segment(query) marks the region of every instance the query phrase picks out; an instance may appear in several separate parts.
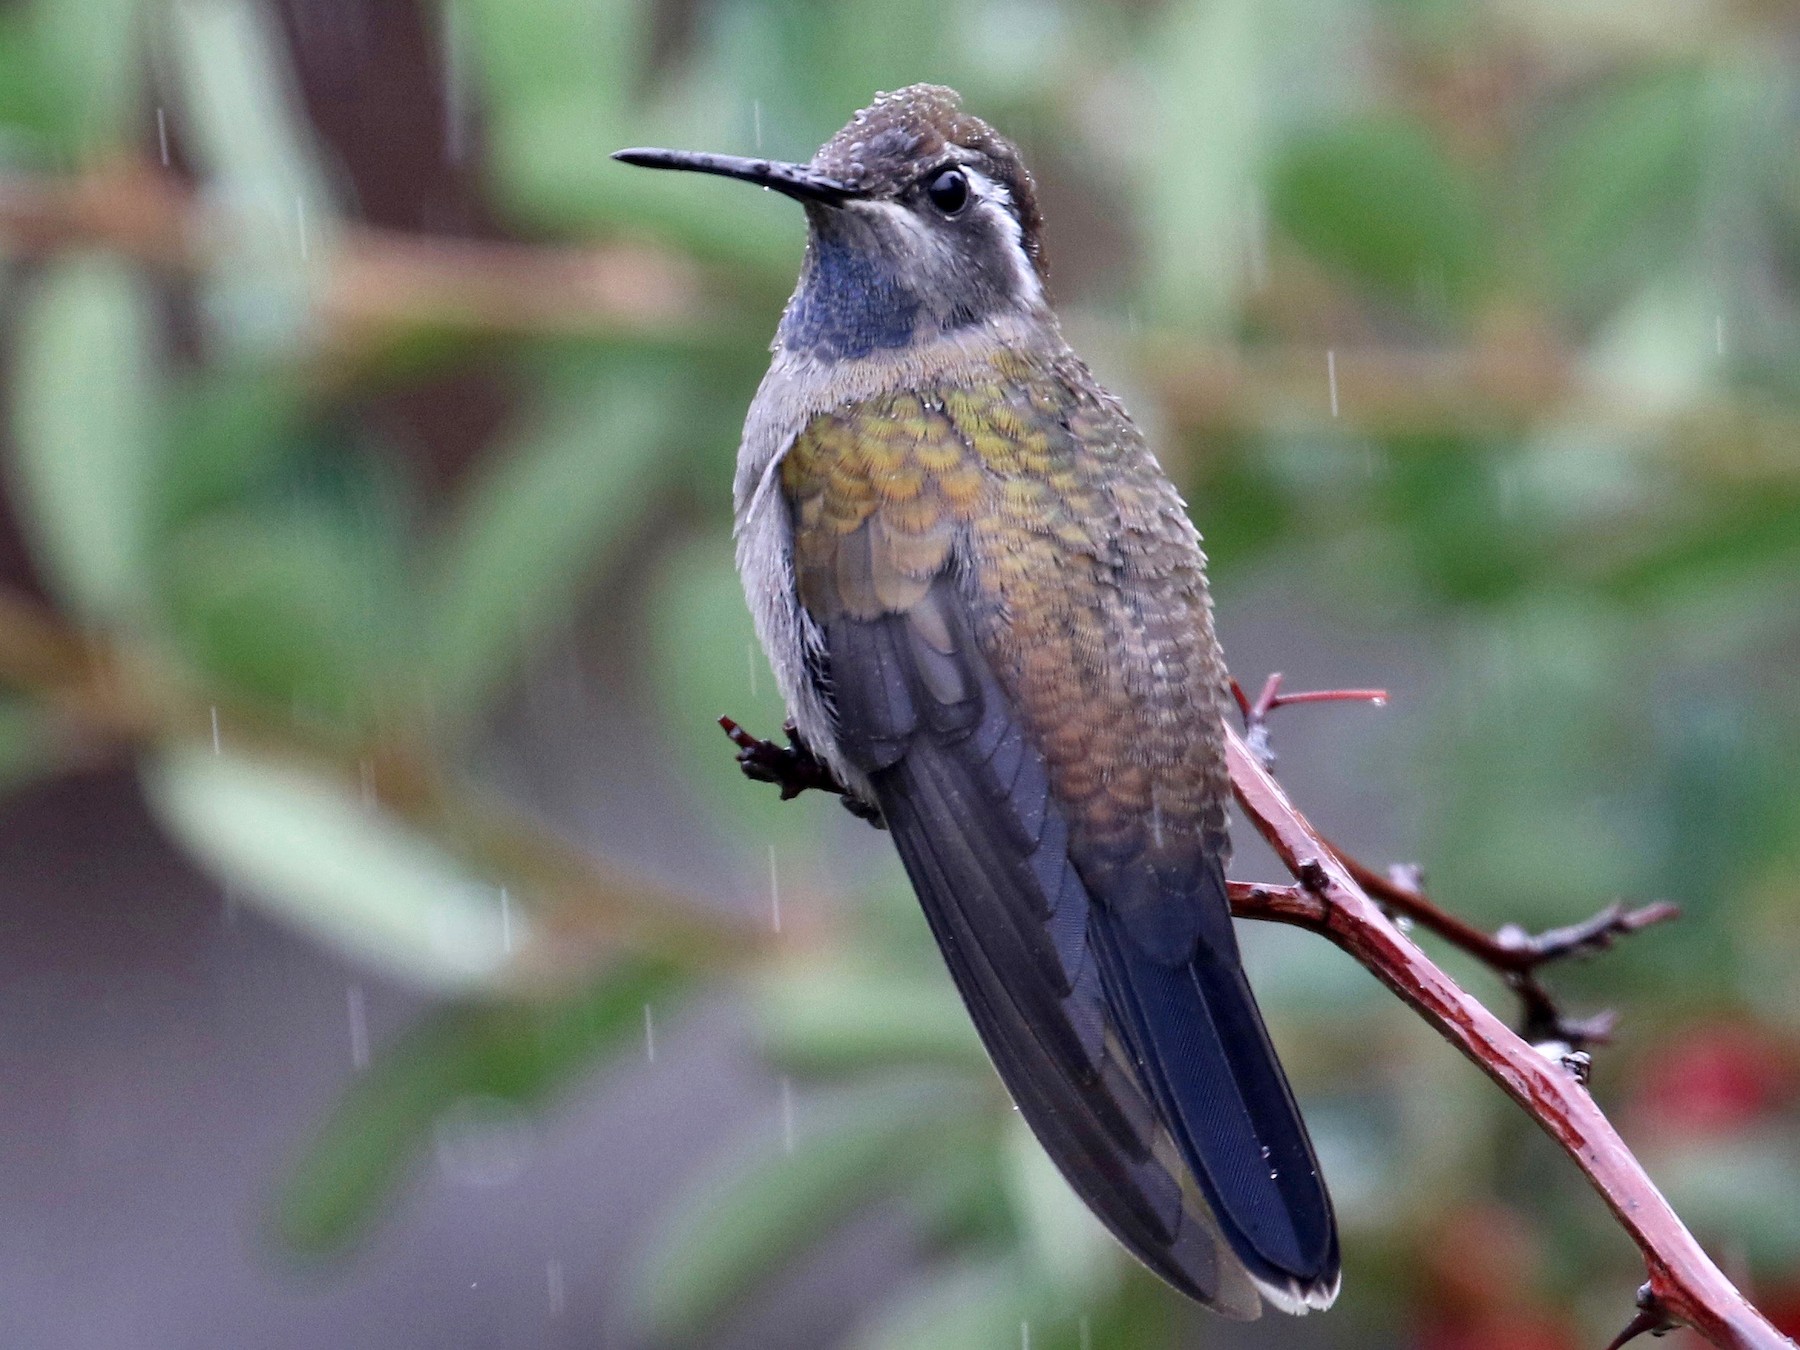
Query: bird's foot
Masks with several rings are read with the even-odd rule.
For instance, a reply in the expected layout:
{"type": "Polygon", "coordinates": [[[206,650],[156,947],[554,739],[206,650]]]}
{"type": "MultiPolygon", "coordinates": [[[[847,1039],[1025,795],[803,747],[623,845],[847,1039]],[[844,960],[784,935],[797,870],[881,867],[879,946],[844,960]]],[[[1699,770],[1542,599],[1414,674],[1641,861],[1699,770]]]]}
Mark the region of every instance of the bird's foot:
{"type": "Polygon", "coordinates": [[[717,722],[737,748],[737,761],[743,774],[753,781],[777,784],[782,801],[790,800],[808,789],[835,794],[850,813],[879,827],[883,824],[878,808],[856,796],[840,782],[828,764],[816,755],[799,734],[793,722],[784,723],[785,745],[753,736],[728,716],[721,716],[717,722]]]}
{"type": "Polygon", "coordinates": [[[1235,678],[1231,679],[1230,687],[1244,720],[1246,744],[1266,770],[1273,770],[1277,758],[1272,746],[1268,724],[1269,715],[1280,707],[1306,703],[1359,701],[1385,707],[1388,691],[1379,689],[1347,689],[1285,693],[1281,692],[1282,675],[1278,672],[1269,675],[1255,700],[1251,700],[1235,678]]]}

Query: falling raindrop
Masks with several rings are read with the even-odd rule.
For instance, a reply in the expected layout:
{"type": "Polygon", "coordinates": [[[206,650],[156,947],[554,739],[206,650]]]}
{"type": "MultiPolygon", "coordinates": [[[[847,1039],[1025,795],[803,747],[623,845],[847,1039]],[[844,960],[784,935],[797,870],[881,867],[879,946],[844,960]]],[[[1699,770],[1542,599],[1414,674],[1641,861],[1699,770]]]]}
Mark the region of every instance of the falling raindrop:
{"type": "Polygon", "coordinates": [[[546,1278],[550,1317],[561,1317],[566,1307],[566,1295],[563,1263],[558,1259],[549,1259],[546,1264],[546,1278]]]}
{"type": "Polygon", "coordinates": [[[753,100],[752,108],[753,116],[753,136],[755,149],[759,152],[763,149],[762,111],[761,100],[753,100]]]}
{"type": "Polygon", "coordinates": [[[309,259],[309,245],[304,198],[297,194],[295,200],[299,253],[302,260],[309,259]]]}
{"type": "Polygon", "coordinates": [[[780,889],[775,846],[771,843],[768,847],[772,922],[773,932],[780,933],[782,925],[780,889]]]}
{"type": "Polygon", "coordinates": [[[211,736],[213,753],[217,755],[222,754],[221,732],[219,712],[217,705],[212,705],[210,711],[211,736]]]}
{"type": "Polygon", "coordinates": [[[795,1109],[792,1079],[787,1074],[780,1077],[780,1099],[782,1142],[784,1152],[791,1155],[795,1150],[796,1133],[795,1128],[795,1109]]]}
{"type": "Polygon", "coordinates": [[[170,167],[170,154],[165,109],[159,106],[156,111],[157,128],[161,163],[163,167],[170,167]]]}
{"type": "Polygon", "coordinates": [[[1328,380],[1331,414],[1334,419],[1339,416],[1339,401],[1335,349],[1328,349],[1327,356],[1328,380]]]}
{"type": "Polygon", "coordinates": [[[352,984],[347,989],[347,1006],[352,1064],[355,1069],[360,1071],[367,1068],[369,1061],[369,1039],[366,1016],[366,996],[362,986],[352,984]]]}
{"type": "Polygon", "coordinates": [[[1020,1338],[1021,1350],[1030,1350],[1030,1329],[1028,1321],[1022,1320],[1020,1324],[1020,1338]]]}
{"type": "Polygon", "coordinates": [[[656,1054],[653,1017],[651,1006],[647,1001],[643,1007],[644,1019],[645,1043],[647,1062],[655,1063],[656,1054]]]}
{"type": "Polygon", "coordinates": [[[1078,1321],[1078,1332],[1079,1350],[1092,1350],[1092,1337],[1090,1320],[1088,1316],[1084,1315],[1078,1321]]]}

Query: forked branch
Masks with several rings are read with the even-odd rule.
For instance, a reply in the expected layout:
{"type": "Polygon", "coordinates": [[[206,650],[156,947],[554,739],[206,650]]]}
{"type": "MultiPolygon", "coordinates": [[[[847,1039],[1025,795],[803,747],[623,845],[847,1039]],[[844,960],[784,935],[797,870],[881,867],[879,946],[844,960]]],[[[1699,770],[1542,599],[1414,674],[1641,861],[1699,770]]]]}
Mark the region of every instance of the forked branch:
{"type": "MultiPolygon", "coordinates": [[[[1296,878],[1298,885],[1230,884],[1230,896],[1236,916],[1287,923],[1318,933],[1348,952],[1501,1086],[1576,1162],[1643,1254],[1649,1277],[1639,1293],[1635,1312],[1609,1350],[1643,1334],[1686,1324],[1725,1350],[1772,1350],[1793,1346],[1736,1289],[1697,1243],[1587,1092],[1584,1045],[1604,1038],[1611,1015],[1579,1022],[1563,1017],[1534,977],[1546,963],[1606,947],[1614,938],[1675,916],[1676,907],[1662,903],[1628,911],[1615,904],[1583,923],[1533,936],[1512,928],[1491,937],[1430,903],[1414,877],[1380,877],[1326,840],[1301,815],[1269,772],[1266,716],[1285,702],[1380,698],[1380,691],[1348,691],[1283,697],[1274,676],[1254,702],[1237,693],[1256,747],[1228,727],[1226,750],[1234,792],[1247,817],[1296,878]],[[1526,1035],[1545,1044],[1540,1048],[1513,1031],[1430,960],[1391,920],[1383,905],[1440,935],[1499,972],[1526,1001],[1526,1035]]],[[[724,717],[720,722],[740,749],[739,765],[753,780],[781,782],[784,800],[810,788],[841,792],[828,770],[795,741],[789,748],[758,740],[724,717]]]]}
{"type": "Polygon", "coordinates": [[[1338,853],[1302,816],[1242,737],[1228,729],[1227,751],[1233,787],[1244,814],[1301,884],[1289,887],[1233,886],[1234,909],[1243,916],[1283,921],[1322,934],[1362,964],[1487,1074],[1569,1154],[1642,1252],[1649,1278],[1627,1331],[1632,1336],[1676,1324],[1691,1326],[1714,1345],[1732,1350],[1773,1350],[1793,1346],[1745,1299],[1698,1244],[1588,1093],[1580,1074],[1537,1050],[1463,990],[1398,929],[1338,853]]]}

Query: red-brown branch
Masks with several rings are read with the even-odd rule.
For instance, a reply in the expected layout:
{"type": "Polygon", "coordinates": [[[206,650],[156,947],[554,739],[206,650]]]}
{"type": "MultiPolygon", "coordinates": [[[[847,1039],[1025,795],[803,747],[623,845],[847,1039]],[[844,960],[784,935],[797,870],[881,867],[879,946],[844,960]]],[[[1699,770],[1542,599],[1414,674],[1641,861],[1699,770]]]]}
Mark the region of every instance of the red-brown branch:
{"type": "Polygon", "coordinates": [[[1537,1051],[1455,983],[1399,931],[1329,843],[1301,815],[1240,736],[1228,729],[1228,757],[1234,792],[1247,817],[1301,883],[1298,887],[1233,886],[1234,909],[1243,916],[1284,921],[1322,934],[1356,959],[1496,1082],[1571,1156],[1643,1254],[1650,1280],[1640,1306],[1695,1329],[1712,1344],[1730,1350],[1772,1350],[1793,1346],[1737,1290],[1698,1244],[1595,1103],[1576,1074],[1537,1051]]]}

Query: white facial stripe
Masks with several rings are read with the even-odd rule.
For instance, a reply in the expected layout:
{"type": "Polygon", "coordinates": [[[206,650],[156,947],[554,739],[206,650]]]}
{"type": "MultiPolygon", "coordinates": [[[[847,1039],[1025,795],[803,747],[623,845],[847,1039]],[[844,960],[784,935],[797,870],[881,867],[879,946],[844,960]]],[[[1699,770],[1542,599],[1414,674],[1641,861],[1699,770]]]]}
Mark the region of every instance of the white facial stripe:
{"type": "MultiPolygon", "coordinates": [[[[979,210],[996,223],[1008,246],[1006,252],[1011,265],[1018,294],[1031,303],[1041,305],[1046,303],[1041,280],[1024,246],[1022,229],[1012,207],[1012,197],[1005,185],[967,166],[959,166],[969,179],[972,200],[970,209],[979,210]]],[[[889,199],[853,199],[845,204],[850,209],[878,214],[908,232],[939,257],[949,257],[949,243],[944,234],[912,208],[889,199]]]]}
{"type": "Polygon", "coordinates": [[[1020,294],[1040,303],[1044,301],[1041,279],[1025,248],[1022,229],[1013,209],[1013,198],[1005,185],[963,165],[962,170],[968,178],[977,200],[977,207],[999,222],[1003,234],[1010,244],[1008,251],[1020,294]]]}

